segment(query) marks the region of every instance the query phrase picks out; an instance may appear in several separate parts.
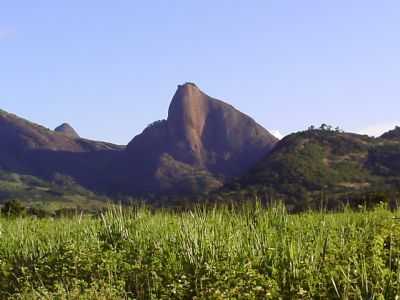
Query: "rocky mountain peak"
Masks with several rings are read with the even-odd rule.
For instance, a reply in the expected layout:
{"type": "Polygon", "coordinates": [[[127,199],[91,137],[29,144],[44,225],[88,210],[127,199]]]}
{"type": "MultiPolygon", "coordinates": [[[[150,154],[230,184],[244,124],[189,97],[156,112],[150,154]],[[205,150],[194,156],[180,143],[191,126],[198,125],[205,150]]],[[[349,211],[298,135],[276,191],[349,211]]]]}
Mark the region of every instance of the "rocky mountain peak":
{"type": "Polygon", "coordinates": [[[209,101],[208,96],[201,91],[195,84],[185,84],[179,87],[173,98],[169,108],[168,119],[168,128],[169,134],[172,140],[180,141],[180,152],[185,155],[180,158],[189,163],[201,163],[204,158],[204,151],[202,142],[202,138],[206,123],[209,110],[209,101]]]}
{"type": "Polygon", "coordinates": [[[55,129],[54,131],[57,132],[61,133],[68,137],[76,139],[76,138],[80,138],[80,137],[77,133],[73,128],[72,126],[67,123],[64,123],[62,124],[56,128],[55,129]]]}
{"type": "Polygon", "coordinates": [[[132,155],[139,156],[142,152],[153,153],[157,151],[161,156],[164,152],[177,161],[208,170],[213,173],[220,174],[224,176],[234,176],[240,174],[268,152],[278,140],[251,118],[237,110],[232,106],[222,101],[213,98],[204,93],[194,83],[187,83],[179,86],[170,104],[167,120],[149,130],[145,130],[142,134],[134,138],[128,147],[132,155]],[[143,145],[147,145],[148,149],[143,149],[143,145]]]}

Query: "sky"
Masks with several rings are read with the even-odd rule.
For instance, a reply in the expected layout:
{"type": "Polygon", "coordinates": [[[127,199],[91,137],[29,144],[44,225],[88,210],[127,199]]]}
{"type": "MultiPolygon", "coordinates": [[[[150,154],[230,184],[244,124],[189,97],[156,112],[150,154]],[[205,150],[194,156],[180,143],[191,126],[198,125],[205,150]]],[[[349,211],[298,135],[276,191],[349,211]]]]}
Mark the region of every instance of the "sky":
{"type": "Polygon", "coordinates": [[[64,122],[70,123],[83,137],[123,144],[127,143],[153,121],[166,118],[168,106],[179,83],[194,82],[207,94],[228,102],[276,134],[283,135],[323,123],[339,126],[347,131],[378,135],[400,123],[400,0],[258,0],[201,0],[126,1],[78,0],[0,0],[0,108],[16,114],[50,128],[54,128],[64,122]]]}

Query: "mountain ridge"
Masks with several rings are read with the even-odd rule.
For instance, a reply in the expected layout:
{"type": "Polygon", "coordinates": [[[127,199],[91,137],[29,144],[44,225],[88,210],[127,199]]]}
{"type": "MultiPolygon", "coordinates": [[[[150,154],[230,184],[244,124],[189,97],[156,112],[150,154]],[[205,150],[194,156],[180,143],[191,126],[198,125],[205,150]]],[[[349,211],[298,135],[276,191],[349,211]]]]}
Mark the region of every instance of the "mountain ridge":
{"type": "Polygon", "coordinates": [[[122,193],[132,195],[152,193],[204,193],[218,188],[228,179],[243,173],[255,162],[269,152],[278,140],[251,118],[224,102],[208,96],[192,83],[187,83],[179,86],[171,102],[166,120],[156,121],[138,135],[125,147],[81,138],[69,124],[63,124],[52,131],[44,127],[7,113],[0,114],[0,134],[2,138],[0,145],[4,150],[0,155],[0,166],[19,172],[23,172],[48,179],[56,173],[61,173],[72,177],[85,187],[109,193],[122,193]]]}
{"type": "Polygon", "coordinates": [[[310,127],[307,131],[293,133],[279,140],[250,117],[223,101],[210,97],[192,82],[178,86],[169,106],[167,119],[154,122],[133,138],[127,146],[122,146],[81,138],[71,126],[66,123],[58,127],[54,131],[4,111],[0,110],[0,171],[30,176],[48,181],[65,176],[78,185],[95,192],[115,196],[171,197],[187,195],[207,197],[228,192],[230,199],[236,199],[235,193],[265,199],[281,199],[292,205],[317,207],[324,195],[329,194],[330,201],[336,205],[352,198],[356,193],[394,192],[400,189],[400,127],[396,128],[377,138],[346,132],[324,125],[319,128],[310,127]]]}

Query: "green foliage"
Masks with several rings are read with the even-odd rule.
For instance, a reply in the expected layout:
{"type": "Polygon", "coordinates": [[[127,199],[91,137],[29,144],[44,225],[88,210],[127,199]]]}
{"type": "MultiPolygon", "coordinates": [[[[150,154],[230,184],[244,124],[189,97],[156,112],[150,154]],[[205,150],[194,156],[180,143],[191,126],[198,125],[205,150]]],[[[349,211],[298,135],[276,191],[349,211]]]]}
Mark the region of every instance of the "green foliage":
{"type": "Polygon", "coordinates": [[[155,121],[151,123],[147,126],[145,130],[148,130],[161,127],[164,126],[166,126],[166,120],[159,120],[155,121]]]}
{"type": "Polygon", "coordinates": [[[145,208],[135,207],[128,209],[116,208],[108,210],[101,218],[91,218],[79,216],[73,219],[0,219],[0,299],[10,299],[339,299],[394,299],[400,295],[400,213],[387,211],[382,205],[371,211],[365,210],[358,212],[348,210],[335,214],[309,212],[297,215],[288,215],[284,206],[279,204],[265,209],[257,202],[236,208],[226,206],[210,209],[200,207],[191,211],[177,214],[165,211],[152,212],[145,208]]]}
{"type": "Polygon", "coordinates": [[[96,211],[106,206],[106,202],[111,200],[105,197],[97,195],[79,185],[70,177],[58,173],[54,174],[52,181],[46,181],[37,177],[26,175],[17,174],[0,170],[0,206],[7,202],[17,201],[27,208],[27,213],[31,215],[35,215],[39,217],[48,216],[58,210],[65,209],[77,210],[76,209],[96,211]]]}
{"type": "Polygon", "coordinates": [[[159,178],[161,189],[167,190],[173,187],[174,193],[189,194],[201,194],[218,188],[223,184],[217,180],[216,177],[207,171],[175,160],[172,156],[165,154],[161,157],[159,166],[155,175],[158,180],[159,178]]]}
{"type": "Polygon", "coordinates": [[[400,144],[396,143],[385,144],[380,145],[371,149],[369,155],[370,159],[369,160],[369,164],[371,168],[377,175],[386,176],[398,176],[400,173],[400,144]]]}
{"type": "Polygon", "coordinates": [[[385,139],[394,140],[399,140],[400,138],[400,127],[398,126],[397,126],[392,130],[387,132],[382,135],[381,138],[385,139]]]}
{"type": "Polygon", "coordinates": [[[18,217],[26,215],[26,209],[20,201],[14,200],[12,201],[6,202],[2,208],[1,209],[1,213],[3,216],[12,217],[18,217]]]}
{"type": "Polygon", "coordinates": [[[238,183],[239,187],[233,190],[251,194],[253,190],[260,197],[266,197],[263,191],[268,190],[268,194],[273,194],[287,203],[295,206],[300,209],[317,208],[321,202],[325,202],[329,199],[329,207],[337,208],[354,199],[357,203],[361,194],[380,193],[391,193],[399,191],[400,185],[400,146],[398,142],[371,138],[366,136],[342,132],[339,128],[334,130],[331,126],[323,124],[317,130],[313,125],[306,131],[293,134],[284,138],[271,153],[245,176],[235,183],[227,187],[224,191],[238,183]]]}

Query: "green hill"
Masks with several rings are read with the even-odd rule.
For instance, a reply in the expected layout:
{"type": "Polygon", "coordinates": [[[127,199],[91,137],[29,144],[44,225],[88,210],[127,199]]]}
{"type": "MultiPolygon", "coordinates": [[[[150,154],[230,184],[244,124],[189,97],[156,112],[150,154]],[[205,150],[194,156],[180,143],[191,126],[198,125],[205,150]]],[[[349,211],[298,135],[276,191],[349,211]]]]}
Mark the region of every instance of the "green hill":
{"type": "Polygon", "coordinates": [[[394,129],[387,132],[382,135],[381,138],[389,140],[399,140],[400,142],[400,127],[398,126],[397,125],[394,129]]]}
{"type": "Polygon", "coordinates": [[[95,194],[78,185],[72,178],[64,175],[58,174],[54,176],[52,181],[46,181],[34,176],[18,174],[4,171],[0,171],[0,207],[8,202],[17,201],[26,207],[33,209],[40,210],[49,213],[53,213],[57,211],[72,209],[76,209],[88,211],[95,211],[104,207],[107,205],[107,198],[95,194]]]}
{"type": "Polygon", "coordinates": [[[243,195],[255,194],[267,201],[278,198],[283,199],[288,203],[298,208],[312,207],[316,208],[322,204],[334,207],[341,204],[349,202],[353,204],[378,201],[390,197],[399,191],[400,183],[400,140],[380,138],[376,139],[363,135],[342,132],[338,130],[324,129],[313,129],[289,135],[279,142],[272,152],[262,160],[244,176],[227,186],[225,192],[230,190],[243,195]]]}

